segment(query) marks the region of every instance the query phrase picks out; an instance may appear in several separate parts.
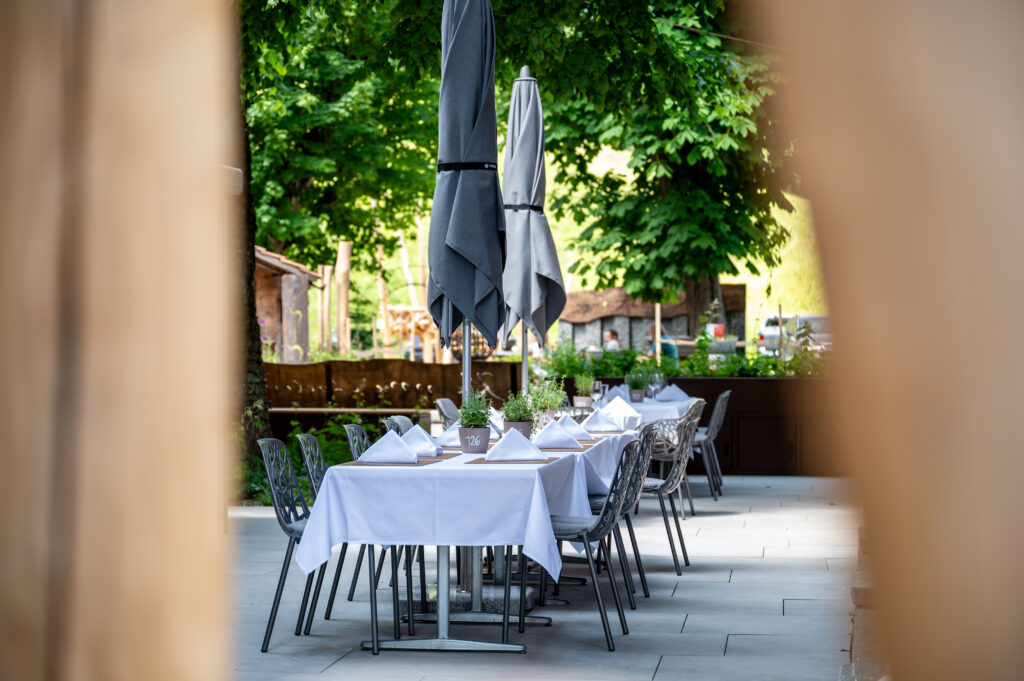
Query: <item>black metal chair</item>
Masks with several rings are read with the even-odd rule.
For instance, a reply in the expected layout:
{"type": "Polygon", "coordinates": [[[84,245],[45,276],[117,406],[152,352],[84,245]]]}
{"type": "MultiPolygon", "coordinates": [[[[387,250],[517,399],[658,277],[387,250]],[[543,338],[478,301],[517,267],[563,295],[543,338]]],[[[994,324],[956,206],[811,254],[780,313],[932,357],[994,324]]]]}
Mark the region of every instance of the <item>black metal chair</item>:
{"type": "MultiPolygon", "coordinates": [[[[645,597],[649,597],[650,593],[630,513],[638,501],[648,473],[657,438],[658,422],[643,426],[636,442],[638,449],[637,458],[626,486],[625,496],[620,512],[620,519],[625,520],[630,537],[634,560],[645,597]]],[[[629,567],[622,538],[620,525],[616,524],[612,533],[628,589],[627,594],[631,609],[637,609],[634,597],[635,587],[629,567]]],[[[603,508],[607,497],[603,495],[591,495],[590,504],[593,512],[599,514],[603,508]]]]}
{"type": "Polygon", "coordinates": [[[396,423],[399,429],[398,434],[403,435],[415,425],[413,421],[409,417],[402,415],[394,415],[391,419],[396,423]]]}
{"type": "Polygon", "coordinates": [[[591,543],[595,541],[598,545],[598,559],[603,558],[607,571],[623,634],[628,634],[628,628],[611,561],[604,541],[617,525],[620,511],[626,496],[626,488],[638,456],[638,444],[635,440],[626,447],[619,461],[603,506],[598,516],[589,518],[553,515],[551,521],[556,540],[583,543],[608,648],[611,652],[615,650],[606,609],[601,594],[591,543]]]}
{"type": "Polygon", "coordinates": [[[442,422],[443,428],[447,429],[459,421],[459,410],[453,401],[447,398],[439,398],[434,402],[437,408],[442,422]]]}
{"type": "Polygon", "coordinates": [[[402,435],[401,426],[395,421],[393,417],[385,417],[381,421],[385,428],[385,432],[395,432],[398,436],[402,435]]]}
{"type": "Polygon", "coordinates": [[[686,474],[686,469],[693,446],[698,422],[705,404],[704,400],[697,399],[693,401],[685,414],[678,421],[677,446],[669,471],[664,478],[647,477],[642,488],[643,493],[657,495],[661,509],[677,574],[682,575],[681,568],[674,542],[665,500],[667,496],[671,507],[680,546],[686,567],[690,565],[679,520],[679,514],[675,499],[686,474]]]}
{"type": "Polygon", "coordinates": [[[719,459],[714,442],[718,435],[723,424],[729,398],[731,394],[731,389],[719,394],[709,420],[709,425],[705,428],[698,428],[695,444],[695,451],[700,451],[709,482],[712,486],[712,493],[714,498],[717,489],[717,496],[722,494],[723,481],[719,459]]]}
{"type": "Polygon", "coordinates": [[[356,424],[345,424],[344,427],[348,441],[352,458],[353,460],[357,460],[370,446],[370,439],[364,428],[360,425],[356,424]]]}
{"type": "MultiPolygon", "coordinates": [[[[265,634],[260,652],[267,652],[292,556],[296,544],[300,542],[310,512],[291,464],[287,450],[281,441],[273,438],[265,438],[258,441],[267,474],[276,515],[282,529],[288,537],[288,543],[265,634]]],[[[295,634],[300,635],[314,575],[310,573],[306,582],[296,626],[295,634]]],[[[326,564],[319,569],[321,581],[326,564]]]]}

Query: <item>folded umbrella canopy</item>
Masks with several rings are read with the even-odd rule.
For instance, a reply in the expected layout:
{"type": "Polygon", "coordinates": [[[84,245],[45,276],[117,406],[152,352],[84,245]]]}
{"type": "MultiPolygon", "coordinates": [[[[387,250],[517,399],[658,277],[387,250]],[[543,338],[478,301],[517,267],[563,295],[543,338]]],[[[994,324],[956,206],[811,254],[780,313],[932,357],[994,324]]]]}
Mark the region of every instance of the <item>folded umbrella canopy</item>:
{"type": "MultiPolygon", "coordinates": [[[[453,332],[464,319],[476,326],[493,348],[497,342],[498,333],[505,319],[505,305],[502,293],[505,229],[497,171],[496,114],[494,100],[494,27],[490,0],[445,0],[442,12],[442,77],[440,86],[438,168],[430,226],[428,304],[432,316],[439,329],[442,346],[449,346],[453,332]]],[[[463,340],[468,355],[469,336],[463,340]]]]}
{"type": "Polygon", "coordinates": [[[523,386],[527,385],[526,354],[526,328],[531,331],[543,348],[547,331],[558,318],[567,301],[557,254],[543,206],[545,199],[544,128],[542,107],[536,80],[530,77],[529,68],[524,66],[518,79],[514,81],[510,104],[504,168],[504,201],[508,257],[503,272],[503,283],[507,314],[504,334],[506,342],[514,326],[521,318],[524,322],[523,345],[523,386]]]}

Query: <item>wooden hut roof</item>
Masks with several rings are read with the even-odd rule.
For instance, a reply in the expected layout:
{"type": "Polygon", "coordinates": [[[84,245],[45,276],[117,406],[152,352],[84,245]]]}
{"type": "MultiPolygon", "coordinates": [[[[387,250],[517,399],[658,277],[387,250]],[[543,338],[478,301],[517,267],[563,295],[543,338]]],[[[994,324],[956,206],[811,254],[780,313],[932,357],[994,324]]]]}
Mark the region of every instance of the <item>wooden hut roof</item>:
{"type": "MultiPolygon", "coordinates": [[[[622,316],[634,318],[654,318],[654,304],[630,298],[621,286],[595,291],[578,291],[568,293],[566,304],[559,319],[576,324],[586,323],[609,316],[622,316]]],[[[745,284],[722,284],[722,290],[724,310],[729,311],[745,310],[745,284]]],[[[677,295],[679,303],[662,304],[662,318],[670,318],[687,314],[685,292],[679,291],[677,295]]]]}
{"type": "Polygon", "coordinates": [[[302,264],[292,261],[279,254],[270,251],[260,246],[255,246],[255,253],[256,263],[267,268],[283,274],[290,274],[304,276],[310,279],[318,279],[321,277],[317,273],[310,270],[302,264]]]}

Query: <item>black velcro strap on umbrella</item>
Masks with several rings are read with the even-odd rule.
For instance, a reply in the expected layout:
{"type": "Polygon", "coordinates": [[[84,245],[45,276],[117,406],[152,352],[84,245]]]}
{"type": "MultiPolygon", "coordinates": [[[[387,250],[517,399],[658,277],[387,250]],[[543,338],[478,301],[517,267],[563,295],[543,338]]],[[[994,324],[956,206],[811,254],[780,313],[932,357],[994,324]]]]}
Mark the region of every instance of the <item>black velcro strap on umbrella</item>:
{"type": "Polygon", "coordinates": [[[542,213],[544,212],[543,206],[526,204],[504,204],[504,209],[515,210],[533,210],[542,213]]]}
{"type": "Polygon", "coordinates": [[[438,163],[437,168],[438,172],[442,171],[461,170],[497,170],[497,164],[492,162],[453,162],[451,163],[438,163]]]}

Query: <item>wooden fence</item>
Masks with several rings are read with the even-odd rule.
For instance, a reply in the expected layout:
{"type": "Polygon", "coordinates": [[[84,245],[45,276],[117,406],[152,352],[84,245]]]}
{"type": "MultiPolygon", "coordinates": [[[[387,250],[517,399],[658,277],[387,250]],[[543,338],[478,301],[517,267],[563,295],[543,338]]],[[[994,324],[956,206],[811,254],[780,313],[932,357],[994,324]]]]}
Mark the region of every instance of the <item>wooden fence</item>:
{"type": "MultiPolygon", "coordinates": [[[[269,403],[272,408],[301,407],[358,407],[433,408],[436,398],[447,397],[459,404],[461,384],[461,366],[457,364],[428,364],[400,359],[373,359],[356,361],[337,361],[303,364],[265,363],[269,403]]],[[[472,388],[486,391],[494,402],[500,403],[509,392],[519,390],[519,362],[473,362],[472,388]]]]}

